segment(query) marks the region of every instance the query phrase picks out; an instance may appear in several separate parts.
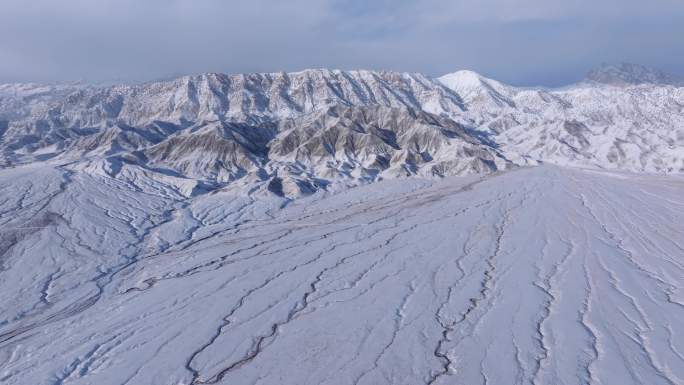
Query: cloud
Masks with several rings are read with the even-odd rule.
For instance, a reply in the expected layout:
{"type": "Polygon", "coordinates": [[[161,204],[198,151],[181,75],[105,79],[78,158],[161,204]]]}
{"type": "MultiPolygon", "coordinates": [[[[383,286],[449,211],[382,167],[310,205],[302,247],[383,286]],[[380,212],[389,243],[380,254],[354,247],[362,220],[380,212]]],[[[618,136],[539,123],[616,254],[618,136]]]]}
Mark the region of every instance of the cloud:
{"type": "Polygon", "coordinates": [[[535,83],[555,85],[574,80],[585,70],[602,61],[631,61],[677,70],[684,67],[684,44],[676,37],[684,34],[684,3],[678,0],[653,0],[649,2],[629,0],[375,0],[234,0],[4,0],[0,17],[0,81],[103,80],[147,80],[175,74],[211,71],[237,72],[293,70],[316,67],[388,69],[423,72],[434,75],[463,68],[471,68],[516,84],[535,83]]]}

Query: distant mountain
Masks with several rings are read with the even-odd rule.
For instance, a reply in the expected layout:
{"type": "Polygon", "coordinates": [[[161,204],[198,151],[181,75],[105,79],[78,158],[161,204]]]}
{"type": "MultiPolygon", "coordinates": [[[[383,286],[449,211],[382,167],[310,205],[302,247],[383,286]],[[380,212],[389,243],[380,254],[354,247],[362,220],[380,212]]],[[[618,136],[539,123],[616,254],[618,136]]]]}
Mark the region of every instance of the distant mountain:
{"type": "Polygon", "coordinates": [[[617,65],[605,64],[600,67],[589,72],[586,77],[587,80],[599,83],[621,86],[628,85],[653,84],[666,85],[682,85],[682,79],[658,70],[640,65],[627,63],[622,63],[617,65]]]}
{"type": "MultiPolygon", "coordinates": [[[[646,83],[633,84],[621,83],[618,88],[594,81],[582,83],[561,89],[519,88],[505,85],[472,73],[460,72],[439,78],[442,83],[464,97],[466,110],[456,118],[465,125],[486,134],[510,160],[520,163],[520,159],[568,165],[666,173],[684,173],[684,88],[671,85],[646,83]]],[[[635,70],[632,79],[634,83],[638,73],[644,79],[666,79],[662,76],[655,78],[655,72],[636,71],[637,66],[627,67],[635,70]]]]}
{"type": "Polygon", "coordinates": [[[16,84],[0,85],[0,165],[6,167],[36,161],[75,162],[90,170],[100,170],[114,177],[131,179],[142,172],[146,177],[161,178],[189,194],[202,189],[228,185],[260,186],[278,194],[295,196],[336,185],[357,185],[381,179],[419,175],[427,177],[489,172],[521,165],[545,162],[569,165],[669,173],[684,172],[684,89],[676,86],[663,74],[634,65],[605,66],[589,75],[590,81],[556,90],[513,87],[466,70],[433,79],[420,74],[374,71],[310,70],[293,73],[223,75],[211,73],[137,85],[107,86],[16,84]]]}
{"type": "Polygon", "coordinates": [[[495,80],[486,78],[475,72],[467,70],[464,70],[445,75],[437,79],[441,83],[454,91],[469,105],[476,105],[491,104],[491,107],[502,107],[510,106],[511,101],[509,98],[511,88],[495,80]]]}

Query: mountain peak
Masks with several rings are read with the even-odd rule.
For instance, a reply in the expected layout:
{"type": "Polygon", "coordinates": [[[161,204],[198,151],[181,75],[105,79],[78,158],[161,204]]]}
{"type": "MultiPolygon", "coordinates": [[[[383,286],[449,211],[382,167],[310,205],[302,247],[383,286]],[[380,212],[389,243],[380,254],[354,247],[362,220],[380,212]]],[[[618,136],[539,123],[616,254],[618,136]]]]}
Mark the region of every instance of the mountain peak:
{"type": "Polygon", "coordinates": [[[476,72],[468,70],[461,70],[456,72],[450,73],[438,78],[438,81],[446,86],[455,90],[459,90],[472,89],[480,87],[485,80],[481,75],[476,72]]]}
{"type": "Polygon", "coordinates": [[[629,63],[611,64],[604,63],[600,67],[589,72],[586,77],[586,80],[598,83],[620,86],[647,84],[660,84],[679,85],[683,82],[673,75],[664,72],[659,70],[641,65],[629,63]]]}
{"type": "Polygon", "coordinates": [[[436,80],[444,86],[454,91],[466,102],[471,103],[477,100],[488,100],[499,106],[512,105],[512,101],[507,97],[513,92],[512,88],[495,80],[487,78],[474,71],[466,70],[463,70],[445,75],[436,80]]]}

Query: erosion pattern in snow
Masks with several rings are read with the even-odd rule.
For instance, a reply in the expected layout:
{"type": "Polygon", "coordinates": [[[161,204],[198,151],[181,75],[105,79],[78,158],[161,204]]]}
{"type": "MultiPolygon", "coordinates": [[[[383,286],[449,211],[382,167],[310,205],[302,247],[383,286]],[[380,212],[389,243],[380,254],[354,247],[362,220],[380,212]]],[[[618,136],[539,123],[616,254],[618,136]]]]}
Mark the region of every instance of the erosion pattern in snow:
{"type": "Polygon", "coordinates": [[[108,176],[41,164],[16,167],[0,172],[1,263],[0,380],[5,384],[505,384],[684,384],[684,257],[682,177],[646,176],[541,166],[482,176],[388,180],[330,195],[316,194],[281,207],[282,197],[260,198],[223,189],[189,199],[153,180],[140,181],[144,188],[108,176]]]}

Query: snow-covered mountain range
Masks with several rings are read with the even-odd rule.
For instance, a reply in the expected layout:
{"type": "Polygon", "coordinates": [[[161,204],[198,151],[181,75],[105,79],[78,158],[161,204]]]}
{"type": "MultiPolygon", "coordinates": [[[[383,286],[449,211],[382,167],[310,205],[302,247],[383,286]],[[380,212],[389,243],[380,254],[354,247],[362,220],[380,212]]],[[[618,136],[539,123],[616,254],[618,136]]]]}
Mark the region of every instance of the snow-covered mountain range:
{"type": "Polygon", "coordinates": [[[509,86],[467,70],[434,79],[420,74],[364,71],[312,70],[292,73],[225,75],[212,73],[147,84],[104,87],[68,85],[9,84],[0,86],[0,164],[4,167],[35,161],[76,161],[109,174],[129,178],[141,173],[173,181],[189,194],[196,188],[221,185],[262,185],[284,195],[299,195],[325,186],[358,184],[407,175],[442,176],[489,172],[525,164],[550,163],[664,173],[684,172],[684,90],[670,76],[635,65],[607,66],[591,72],[585,82],[560,89],[522,88],[509,86]]]}
{"type": "Polygon", "coordinates": [[[605,66],[578,84],[560,89],[517,88],[465,70],[438,78],[390,72],[310,70],[292,74],[200,75],[147,84],[107,87],[21,84],[0,85],[0,383],[10,385],[190,385],[227,384],[330,385],[563,384],[684,385],[684,120],[684,89],[670,78],[638,66],[605,66]]]}

